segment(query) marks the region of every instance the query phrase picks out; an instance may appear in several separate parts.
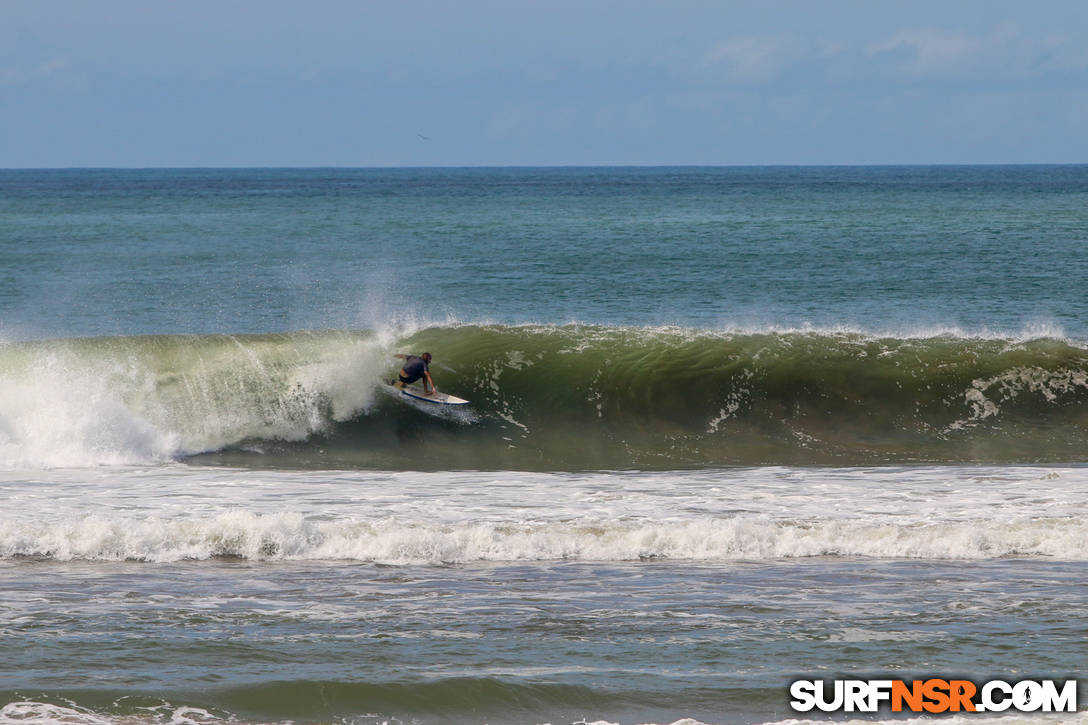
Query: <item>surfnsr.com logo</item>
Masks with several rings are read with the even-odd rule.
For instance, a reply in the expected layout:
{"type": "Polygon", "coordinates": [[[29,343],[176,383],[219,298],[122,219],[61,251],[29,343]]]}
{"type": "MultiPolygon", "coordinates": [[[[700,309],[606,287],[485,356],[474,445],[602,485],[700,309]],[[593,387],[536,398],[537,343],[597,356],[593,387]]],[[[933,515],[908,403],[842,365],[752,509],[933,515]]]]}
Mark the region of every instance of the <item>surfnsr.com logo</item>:
{"type": "Polygon", "coordinates": [[[889,707],[892,712],[936,713],[955,712],[1001,712],[1012,709],[1021,712],[1075,712],[1077,708],[1077,680],[1067,680],[1059,686],[1054,680],[1027,680],[1011,683],[1000,680],[992,680],[979,685],[967,680],[930,678],[926,680],[835,680],[829,683],[822,680],[797,680],[790,685],[791,707],[798,712],[808,712],[815,709],[825,712],[876,712],[883,707],[889,707]]]}

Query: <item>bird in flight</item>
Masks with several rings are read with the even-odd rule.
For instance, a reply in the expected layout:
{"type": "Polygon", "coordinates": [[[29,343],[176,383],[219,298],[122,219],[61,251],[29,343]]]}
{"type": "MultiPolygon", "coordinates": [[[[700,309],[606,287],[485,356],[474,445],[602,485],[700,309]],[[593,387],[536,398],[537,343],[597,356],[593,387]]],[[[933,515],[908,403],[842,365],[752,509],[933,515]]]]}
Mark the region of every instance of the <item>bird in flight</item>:
{"type": "Polygon", "coordinates": [[[417,136],[421,139],[426,141],[427,140],[431,140],[431,137],[425,135],[421,133],[417,133],[417,136]]]}

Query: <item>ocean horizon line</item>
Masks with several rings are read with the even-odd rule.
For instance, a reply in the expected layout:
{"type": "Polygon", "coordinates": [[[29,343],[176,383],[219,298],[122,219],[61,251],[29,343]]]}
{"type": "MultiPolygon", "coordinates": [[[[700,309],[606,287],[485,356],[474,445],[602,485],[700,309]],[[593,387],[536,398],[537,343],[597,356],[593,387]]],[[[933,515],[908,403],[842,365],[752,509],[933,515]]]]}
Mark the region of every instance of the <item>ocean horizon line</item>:
{"type": "Polygon", "coordinates": [[[53,171],[137,171],[262,170],[286,170],[295,171],[316,170],[480,170],[589,169],[858,169],[889,168],[918,169],[945,168],[1031,168],[1088,166],[1088,161],[1057,162],[948,162],[811,163],[715,164],[678,163],[640,164],[482,164],[416,165],[412,164],[342,165],[276,165],[148,165],[144,166],[114,165],[32,166],[0,167],[0,172],[53,171]]]}

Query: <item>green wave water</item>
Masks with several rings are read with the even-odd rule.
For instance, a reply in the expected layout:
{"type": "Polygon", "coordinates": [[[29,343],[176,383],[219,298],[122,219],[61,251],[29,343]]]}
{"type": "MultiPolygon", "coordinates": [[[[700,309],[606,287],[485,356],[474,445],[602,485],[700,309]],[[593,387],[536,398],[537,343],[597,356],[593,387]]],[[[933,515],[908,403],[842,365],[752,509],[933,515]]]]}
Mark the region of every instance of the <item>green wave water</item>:
{"type": "Polygon", "coordinates": [[[495,326],[426,330],[410,341],[415,346],[443,350],[456,375],[445,375],[457,392],[478,402],[478,408],[508,421],[515,439],[560,458],[559,450],[578,452],[612,447],[616,457],[604,466],[628,460],[639,466],[713,465],[735,463],[880,463],[898,461],[1007,461],[1080,460],[1088,453],[1088,350],[1070,341],[1048,338],[1022,340],[970,338],[951,335],[917,338],[879,337],[854,333],[796,332],[774,333],[722,333],[676,329],[640,329],[567,326],[516,328],[495,326]]]}
{"type": "Polygon", "coordinates": [[[0,385],[7,393],[0,415],[0,450],[9,465],[67,453],[75,463],[115,462],[150,457],[294,467],[537,469],[667,468],[740,464],[872,464],[906,462],[1014,462],[1077,461],[1088,457],[1088,350],[1073,341],[1048,337],[1021,339],[956,336],[891,337],[841,331],[727,332],[691,329],[570,325],[556,326],[449,325],[422,329],[406,336],[344,331],[271,334],[94,338],[11,344],[0,347],[0,385]],[[470,399],[471,409],[449,413],[380,394],[396,369],[394,351],[434,353],[432,372],[441,389],[470,399]]]}
{"type": "Polygon", "coordinates": [[[664,719],[677,710],[712,718],[713,713],[741,700],[750,707],[776,704],[781,688],[715,688],[694,686],[653,691],[622,690],[556,682],[534,682],[515,677],[452,677],[420,682],[282,681],[173,693],[173,697],[193,704],[182,707],[172,704],[170,696],[143,694],[129,690],[70,690],[50,694],[0,690],[0,702],[25,702],[33,707],[8,714],[11,721],[47,716],[74,724],[118,721],[137,723],[183,722],[206,723],[232,722],[253,723],[289,721],[375,723],[427,721],[454,723],[481,723],[496,719],[514,722],[577,722],[588,712],[607,710],[628,719],[658,712],[664,719]]]}

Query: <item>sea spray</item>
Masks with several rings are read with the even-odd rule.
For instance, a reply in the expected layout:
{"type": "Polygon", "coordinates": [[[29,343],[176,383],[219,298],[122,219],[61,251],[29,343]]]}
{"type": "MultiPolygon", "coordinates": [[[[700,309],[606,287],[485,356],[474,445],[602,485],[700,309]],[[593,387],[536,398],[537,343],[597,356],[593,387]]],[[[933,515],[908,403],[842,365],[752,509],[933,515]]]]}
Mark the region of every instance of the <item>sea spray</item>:
{"type": "Polygon", "coordinates": [[[159,461],[217,449],[251,439],[303,440],[364,409],[373,401],[373,381],[386,362],[374,337],[345,331],[260,335],[191,335],[91,338],[0,345],[0,389],[5,393],[0,404],[0,466],[64,466],[114,464],[159,461]]]}

